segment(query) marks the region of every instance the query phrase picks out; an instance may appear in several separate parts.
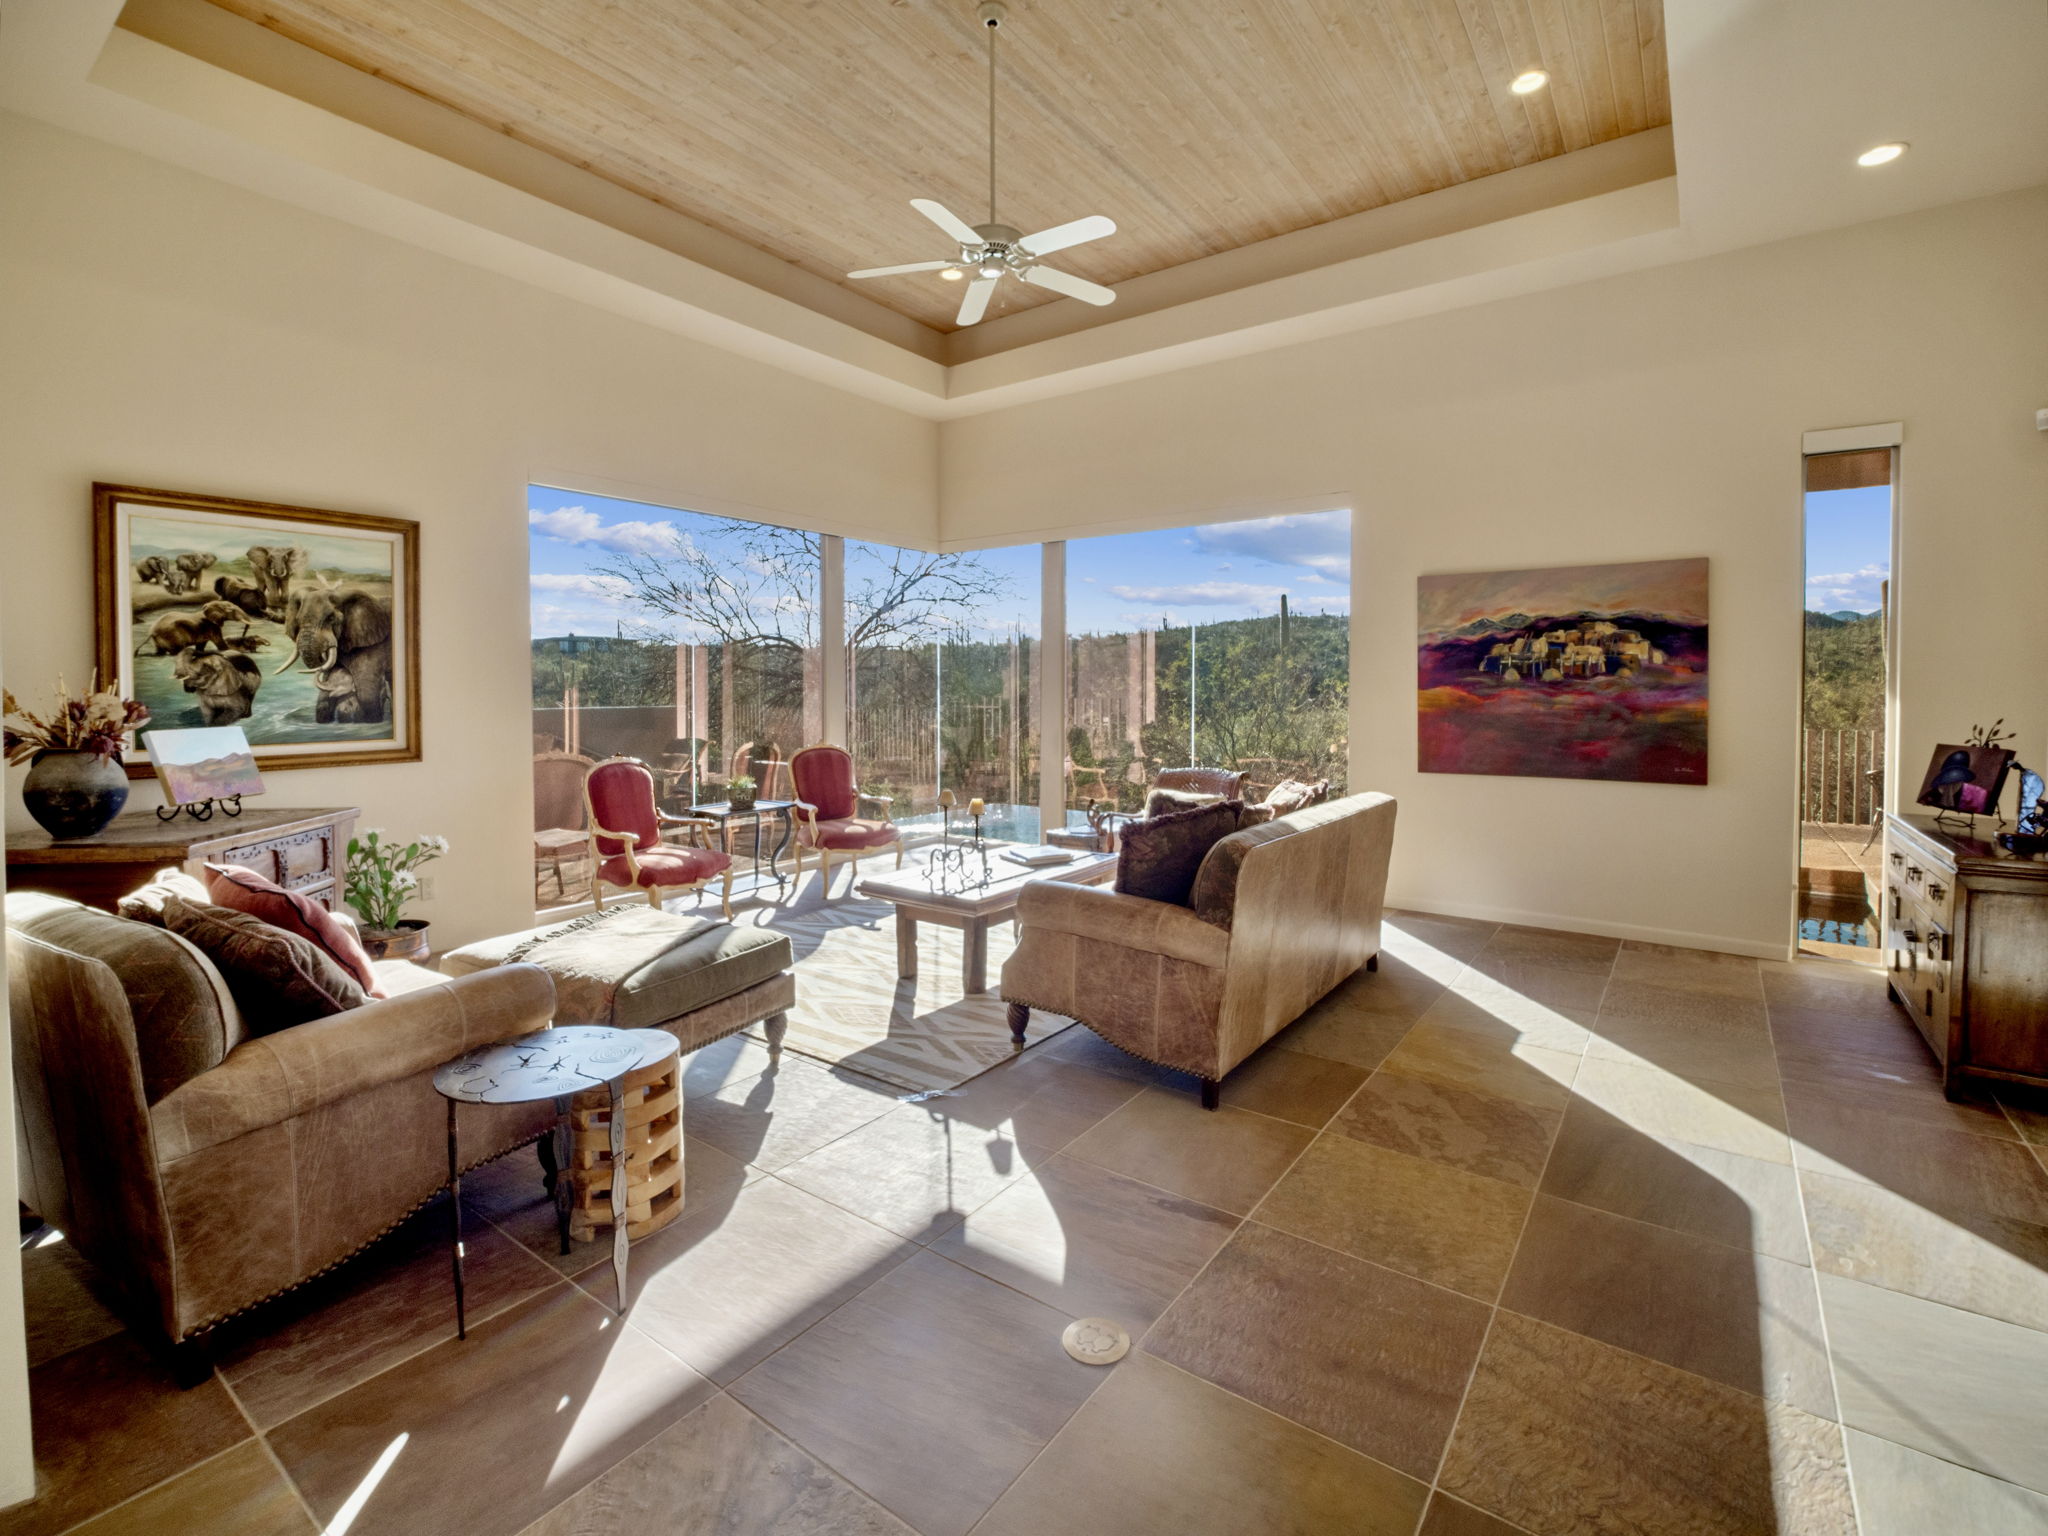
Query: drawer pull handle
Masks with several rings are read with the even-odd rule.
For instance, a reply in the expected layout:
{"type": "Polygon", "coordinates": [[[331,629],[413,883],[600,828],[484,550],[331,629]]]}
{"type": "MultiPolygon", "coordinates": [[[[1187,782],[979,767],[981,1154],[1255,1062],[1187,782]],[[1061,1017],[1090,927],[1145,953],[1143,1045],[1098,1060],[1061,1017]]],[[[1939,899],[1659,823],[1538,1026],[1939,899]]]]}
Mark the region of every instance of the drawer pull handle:
{"type": "Polygon", "coordinates": [[[1937,883],[1930,883],[1928,890],[1930,898],[1936,901],[1944,900],[1947,890],[1944,884],[1937,883]]]}
{"type": "Polygon", "coordinates": [[[1908,865],[1906,875],[1909,882],[1917,883],[1924,879],[1924,872],[1917,866],[1908,865]]]}
{"type": "Polygon", "coordinates": [[[1904,861],[1902,853],[1894,851],[1889,854],[1889,861],[1894,865],[1901,865],[1904,861]]]}

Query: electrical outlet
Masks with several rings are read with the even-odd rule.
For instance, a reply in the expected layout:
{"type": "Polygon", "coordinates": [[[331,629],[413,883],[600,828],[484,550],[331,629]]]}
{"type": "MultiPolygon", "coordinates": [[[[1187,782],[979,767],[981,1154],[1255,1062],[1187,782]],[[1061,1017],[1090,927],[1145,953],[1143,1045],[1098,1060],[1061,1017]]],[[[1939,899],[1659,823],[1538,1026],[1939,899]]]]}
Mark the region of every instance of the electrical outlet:
{"type": "Polygon", "coordinates": [[[434,886],[432,877],[423,875],[419,879],[418,896],[422,902],[431,902],[434,898],[434,886]]]}

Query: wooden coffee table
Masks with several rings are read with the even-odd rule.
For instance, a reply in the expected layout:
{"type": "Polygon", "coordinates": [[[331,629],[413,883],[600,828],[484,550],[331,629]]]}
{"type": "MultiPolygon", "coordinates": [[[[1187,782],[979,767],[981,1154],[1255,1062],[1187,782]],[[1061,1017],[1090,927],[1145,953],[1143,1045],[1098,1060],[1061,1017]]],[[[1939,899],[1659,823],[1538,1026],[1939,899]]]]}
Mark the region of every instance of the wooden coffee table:
{"type": "Polygon", "coordinates": [[[980,868],[977,860],[970,876],[938,875],[927,861],[935,850],[924,848],[913,853],[914,866],[858,883],[858,894],[890,901],[896,912],[898,976],[913,980],[917,974],[917,926],[922,921],[963,931],[963,987],[969,995],[987,990],[987,931],[990,924],[1013,918],[1021,889],[1035,880],[1055,880],[1081,884],[1099,884],[1113,877],[1117,862],[1115,853],[1082,853],[1068,863],[1029,869],[999,858],[1000,848],[992,845],[988,851],[989,883],[980,885],[980,868]]]}

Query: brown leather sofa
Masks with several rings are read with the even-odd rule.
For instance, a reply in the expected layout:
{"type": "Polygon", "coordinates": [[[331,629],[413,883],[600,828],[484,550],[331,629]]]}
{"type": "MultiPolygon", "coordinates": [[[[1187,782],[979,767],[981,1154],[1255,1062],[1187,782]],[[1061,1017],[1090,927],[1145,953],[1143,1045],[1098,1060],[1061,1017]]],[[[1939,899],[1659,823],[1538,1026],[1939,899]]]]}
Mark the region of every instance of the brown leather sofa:
{"type": "MultiPolygon", "coordinates": [[[[326,1019],[251,1038],[211,962],[167,931],[48,895],[19,893],[6,898],[7,954],[23,1202],[67,1236],[117,1290],[130,1321],[171,1345],[180,1377],[196,1380],[208,1367],[204,1336],[217,1324],[336,1265],[387,1231],[443,1187],[447,1173],[446,1105],[431,1085],[432,1070],[470,1048],[550,1023],[554,986],[539,968],[516,964],[454,979],[395,961],[376,967],[390,997],[326,1019]]],[[[532,1139],[552,1122],[549,1104],[462,1108],[457,1117],[461,1163],[468,1168],[532,1139]]]]}
{"type": "Polygon", "coordinates": [[[1187,908],[1097,887],[1054,881],[1031,882],[1018,895],[1018,946],[1003,967],[1000,987],[1018,1031],[1032,1008],[1073,1017],[1133,1055],[1202,1078],[1204,1104],[1215,1108],[1221,1081],[1233,1068],[1361,966],[1376,968],[1396,806],[1391,796],[1369,792],[1315,806],[1227,835],[1205,855],[1187,908]]]}

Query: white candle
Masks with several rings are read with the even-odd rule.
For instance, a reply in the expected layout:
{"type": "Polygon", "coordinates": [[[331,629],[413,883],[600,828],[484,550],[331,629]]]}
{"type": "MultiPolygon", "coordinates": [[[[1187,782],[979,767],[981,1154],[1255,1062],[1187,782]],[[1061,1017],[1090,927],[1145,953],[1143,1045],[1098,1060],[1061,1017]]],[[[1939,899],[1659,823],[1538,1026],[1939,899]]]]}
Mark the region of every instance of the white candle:
{"type": "Polygon", "coordinates": [[[939,794],[938,802],[941,807],[950,808],[956,804],[955,794],[949,789],[942,789],[939,794]]]}
{"type": "Polygon", "coordinates": [[[970,801],[969,808],[970,814],[977,816],[983,815],[984,809],[984,801],[980,798],[975,798],[970,801]]]}

